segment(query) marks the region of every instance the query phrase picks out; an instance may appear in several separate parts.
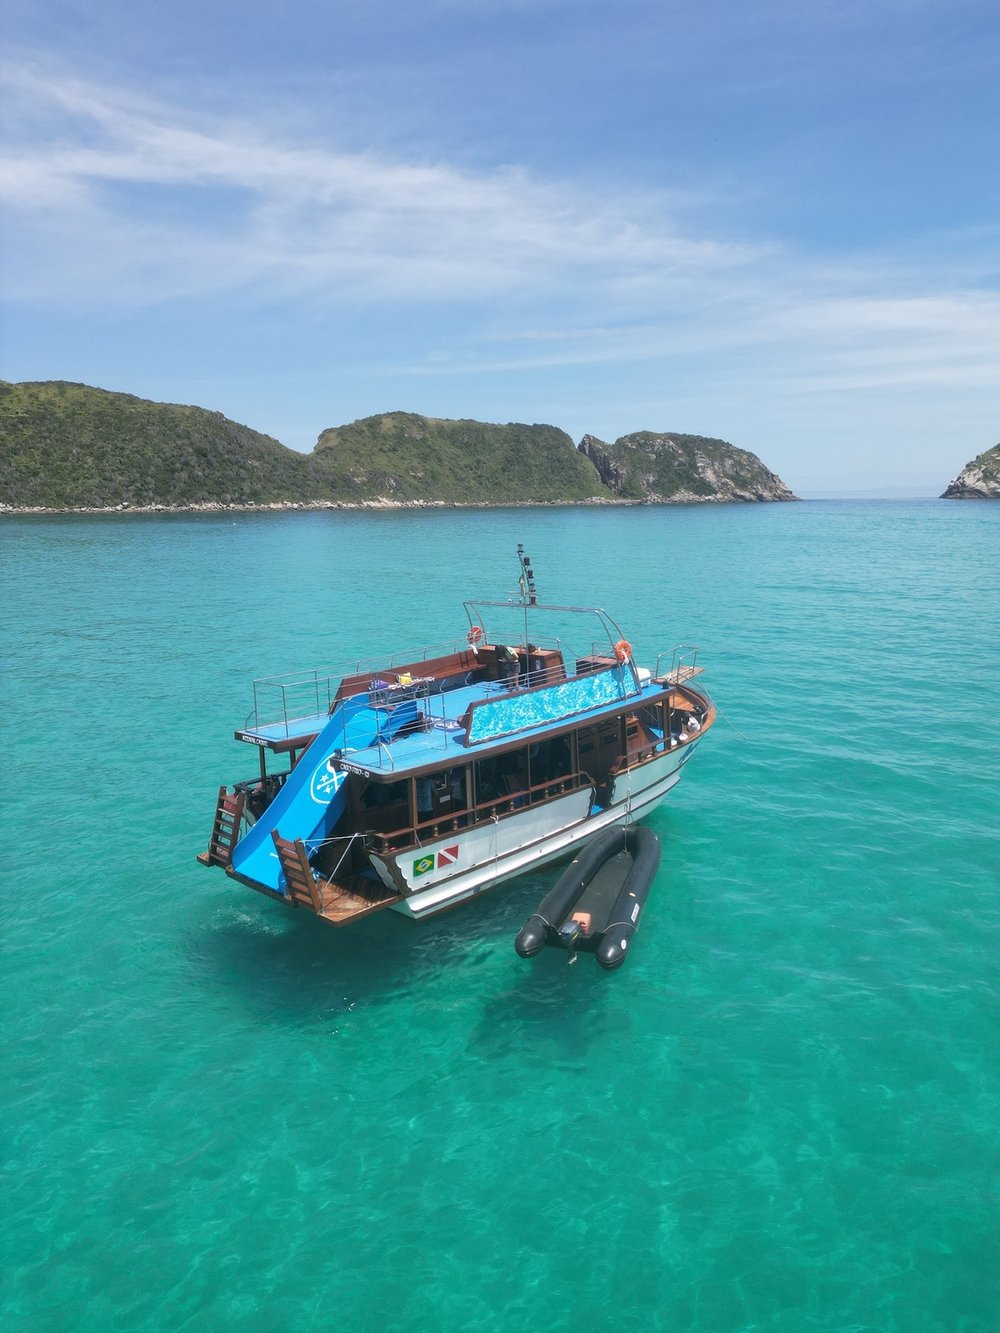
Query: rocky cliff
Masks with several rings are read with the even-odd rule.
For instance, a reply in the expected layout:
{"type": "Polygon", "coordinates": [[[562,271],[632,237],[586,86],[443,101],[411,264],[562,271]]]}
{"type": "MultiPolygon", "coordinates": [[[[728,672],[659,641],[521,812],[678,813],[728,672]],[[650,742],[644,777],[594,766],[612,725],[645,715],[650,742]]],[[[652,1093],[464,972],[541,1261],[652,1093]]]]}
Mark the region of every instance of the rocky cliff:
{"type": "Polygon", "coordinates": [[[940,498],[984,499],[1000,499],[1000,443],[983,453],[967,464],[960,474],[949,485],[940,498]]]}
{"type": "Polygon", "coordinates": [[[655,503],[770,501],[791,501],[797,498],[776,474],[767,469],[756,455],[722,440],[683,434],[664,434],[645,431],[621,437],[612,446],[587,435],[579,448],[593,463],[602,482],[619,498],[655,503]]]}

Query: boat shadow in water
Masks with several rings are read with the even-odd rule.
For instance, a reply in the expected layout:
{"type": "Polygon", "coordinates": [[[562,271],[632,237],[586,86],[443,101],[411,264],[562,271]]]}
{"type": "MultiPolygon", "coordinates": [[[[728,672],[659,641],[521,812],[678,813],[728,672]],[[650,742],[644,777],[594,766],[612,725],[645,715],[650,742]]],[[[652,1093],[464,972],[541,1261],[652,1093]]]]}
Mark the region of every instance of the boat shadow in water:
{"type": "MultiPolygon", "coordinates": [[[[493,1047],[532,1034],[576,1045],[593,1031],[593,1020],[607,1004],[601,993],[608,981],[599,967],[569,968],[565,943],[553,948],[538,947],[541,954],[527,969],[514,953],[514,940],[532,908],[552,895],[553,875],[535,873],[430,920],[417,923],[387,911],[357,923],[348,931],[317,929],[312,914],[271,903],[226,896],[214,903],[184,950],[209,987],[238,993],[256,1016],[296,1028],[327,1020],[358,1006],[390,1004],[421,985],[435,983],[443,971],[488,969],[497,987],[487,995],[476,1043],[493,1047]]],[[[563,862],[558,884],[576,867],[580,857],[563,862]]]]}
{"type": "Polygon", "coordinates": [[[204,923],[189,948],[210,987],[237,992],[255,1014],[296,1028],[349,1010],[357,1005],[387,1002],[412,985],[439,960],[427,957],[412,923],[387,912],[369,922],[360,922],[349,932],[316,929],[316,921],[271,903],[228,903],[204,923]]]}
{"type": "Polygon", "coordinates": [[[244,997],[253,1013],[296,1027],[357,1007],[391,1003],[425,981],[432,983],[444,970],[502,966],[505,986],[511,965],[519,968],[511,943],[520,924],[545,883],[531,875],[501,894],[488,894],[429,921],[415,922],[387,911],[357,923],[349,931],[318,929],[313,915],[262,900],[226,897],[214,905],[185,944],[187,958],[211,988],[230,990],[244,997]]]}

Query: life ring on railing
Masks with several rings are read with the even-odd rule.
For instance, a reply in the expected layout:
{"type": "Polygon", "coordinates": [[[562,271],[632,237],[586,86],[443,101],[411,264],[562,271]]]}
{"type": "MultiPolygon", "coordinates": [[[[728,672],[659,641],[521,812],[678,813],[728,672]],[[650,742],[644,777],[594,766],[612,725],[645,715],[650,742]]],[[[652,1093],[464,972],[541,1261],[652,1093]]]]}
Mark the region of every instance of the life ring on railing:
{"type": "Polygon", "coordinates": [[[619,664],[623,665],[627,663],[631,660],[632,650],[630,643],[626,640],[622,639],[615,643],[614,648],[614,654],[619,664]]]}
{"type": "Polygon", "coordinates": [[[483,637],[483,630],[481,626],[477,625],[472,625],[469,630],[467,636],[467,641],[472,650],[476,651],[483,637]]]}

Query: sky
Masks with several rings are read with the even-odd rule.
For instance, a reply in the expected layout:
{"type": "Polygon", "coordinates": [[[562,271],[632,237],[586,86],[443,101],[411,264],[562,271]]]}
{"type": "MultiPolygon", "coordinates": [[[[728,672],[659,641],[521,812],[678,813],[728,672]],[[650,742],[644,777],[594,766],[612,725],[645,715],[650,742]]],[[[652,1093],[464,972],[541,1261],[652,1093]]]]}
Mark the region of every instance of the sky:
{"type": "Polygon", "coordinates": [[[394,409],[447,418],[546,423],[610,441],[639,429],[716,436],[755,453],[802,497],[937,495],[973,456],[1000,441],[1000,9],[993,0],[277,0],[176,0],[156,6],[113,0],[6,0],[0,26],[0,377],[11,381],[59,379],[216,410],[306,452],[325,428],[394,409]]]}

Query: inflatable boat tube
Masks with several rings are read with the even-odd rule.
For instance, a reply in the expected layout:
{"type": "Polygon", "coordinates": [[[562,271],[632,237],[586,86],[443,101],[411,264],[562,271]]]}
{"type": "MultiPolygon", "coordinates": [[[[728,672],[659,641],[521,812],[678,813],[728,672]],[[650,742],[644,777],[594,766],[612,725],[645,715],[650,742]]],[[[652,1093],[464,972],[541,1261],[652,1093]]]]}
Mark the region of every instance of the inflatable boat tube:
{"type": "Polygon", "coordinates": [[[611,827],[598,835],[580,851],[530,917],[515,940],[515,949],[522,958],[535,957],[545,946],[593,952],[599,965],[609,971],[620,967],[637,929],[643,907],[660,862],[660,849],[658,837],[643,826],[611,827]]]}

